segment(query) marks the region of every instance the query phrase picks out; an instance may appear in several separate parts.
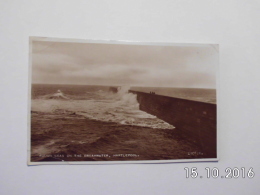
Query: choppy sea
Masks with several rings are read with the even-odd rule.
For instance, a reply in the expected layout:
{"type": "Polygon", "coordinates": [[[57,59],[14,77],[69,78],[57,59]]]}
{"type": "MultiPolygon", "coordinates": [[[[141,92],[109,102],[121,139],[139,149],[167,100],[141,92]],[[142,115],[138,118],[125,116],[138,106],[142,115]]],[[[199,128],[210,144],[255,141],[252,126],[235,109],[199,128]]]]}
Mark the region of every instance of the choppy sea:
{"type": "Polygon", "coordinates": [[[128,92],[129,89],[145,92],[156,92],[156,94],[200,101],[215,103],[216,101],[216,92],[212,89],[198,89],[176,88],[166,88],[134,87],[130,88],[126,86],[120,88],[117,94],[110,91],[108,86],[69,85],[58,85],[34,84],[32,87],[32,96],[31,109],[32,111],[49,113],[60,111],[58,112],[73,112],[78,115],[81,115],[90,119],[106,122],[115,122],[119,124],[125,124],[163,129],[170,129],[175,127],[161,120],[154,116],[143,111],[139,110],[139,105],[137,101],[136,95],[128,92]]]}
{"type": "MultiPolygon", "coordinates": [[[[140,110],[136,95],[128,92],[129,89],[145,92],[154,92],[159,95],[169,96],[212,103],[216,103],[216,90],[207,89],[158,88],[120,86],[117,93],[112,92],[108,86],[70,85],[60,85],[32,84],[31,111],[32,111],[31,122],[31,157],[33,161],[48,161],[57,160],[55,156],[59,156],[58,160],[83,161],[94,160],[118,160],[118,156],[103,158],[85,158],[67,157],[67,155],[82,154],[103,154],[134,153],[138,155],[137,160],[158,159],[169,159],[192,158],[187,152],[194,149],[195,146],[186,141],[180,140],[173,136],[175,127],[152,115],[140,110]],[[52,157],[50,159],[45,157],[52,157]]],[[[134,158],[124,158],[129,160],[134,158]]]]}

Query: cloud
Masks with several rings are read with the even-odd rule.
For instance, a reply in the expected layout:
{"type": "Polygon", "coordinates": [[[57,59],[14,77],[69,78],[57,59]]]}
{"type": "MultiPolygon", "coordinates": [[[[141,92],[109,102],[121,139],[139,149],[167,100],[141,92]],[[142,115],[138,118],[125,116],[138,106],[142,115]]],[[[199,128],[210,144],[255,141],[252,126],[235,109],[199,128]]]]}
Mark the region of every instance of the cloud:
{"type": "Polygon", "coordinates": [[[216,86],[215,79],[215,71],[218,61],[218,54],[215,49],[209,46],[201,47],[165,46],[130,45],[108,44],[82,43],[54,42],[39,41],[34,41],[33,46],[32,65],[33,83],[73,84],[122,85],[120,84],[151,86],[184,87],[208,87],[213,88],[216,86]]]}

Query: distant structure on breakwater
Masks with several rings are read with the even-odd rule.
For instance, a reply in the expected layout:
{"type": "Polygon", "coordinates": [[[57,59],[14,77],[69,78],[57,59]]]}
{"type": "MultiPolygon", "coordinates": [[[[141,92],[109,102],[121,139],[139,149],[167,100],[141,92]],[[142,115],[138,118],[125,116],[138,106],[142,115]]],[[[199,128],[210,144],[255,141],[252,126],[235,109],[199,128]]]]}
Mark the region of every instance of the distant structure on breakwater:
{"type": "MultiPolygon", "coordinates": [[[[142,92],[137,91],[129,90],[129,92],[137,95],[137,100],[140,106],[140,110],[144,111],[155,116],[176,127],[177,131],[178,129],[184,137],[200,146],[205,153],[211,158],[217,158],[217,109],[216,104],[195,101],[165,96],[142,92]]],[[[117,88],[111,86],[109,90],[115,93],[117,92],[117,88]]]]}

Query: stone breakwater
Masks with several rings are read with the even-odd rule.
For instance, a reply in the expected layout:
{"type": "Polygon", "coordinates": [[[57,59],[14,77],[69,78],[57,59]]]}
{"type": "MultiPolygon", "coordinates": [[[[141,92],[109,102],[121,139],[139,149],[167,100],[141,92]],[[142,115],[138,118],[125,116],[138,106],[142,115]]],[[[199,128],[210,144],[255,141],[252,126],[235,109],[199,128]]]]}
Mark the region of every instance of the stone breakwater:
{"type": "Polygon", "coordinates": [[[200,146],[205,153],[212,158],[216,158],[217,150],[217,121],[216,117],[217,115],[217,111],[216,104],[207,103],[194,101],[171,97],[164,96],[129,90],[129,92],[137,95],[137,100],[140,105],[140,110],[141,110],[156,116],[161,119],[176,127],[181,133],[184,137],[200,146]]]}
{"type": "MultiPolygon", "coordinates": [[[[137,95],[137,100],[139,104],[139,109],[155,116],[174,126],[180,132],[183,137],[199,146],[209,158],[217,158],[217,105],[212,103],[208,103],[178,98],[165,96],[154,94],[131,90],[129,92],[137,95]]],[[[109,90],[115,93],[118,91],[118,87],[110,87],[109,90]]]]}

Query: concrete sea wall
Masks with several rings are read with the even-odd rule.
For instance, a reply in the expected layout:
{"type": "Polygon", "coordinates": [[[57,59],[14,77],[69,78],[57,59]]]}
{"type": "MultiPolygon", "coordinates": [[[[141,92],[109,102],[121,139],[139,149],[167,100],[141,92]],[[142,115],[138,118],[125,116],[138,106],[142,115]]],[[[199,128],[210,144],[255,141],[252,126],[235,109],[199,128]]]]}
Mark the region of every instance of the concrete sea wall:
{"type": "MultiPolygon", "coordinates": [[[[184,137],[200,146],[207,157],[216,158],[217,150],[217,111],[216,104],[207,103],[189,100],[152,94],[130,90],[128,91],[137,95],[137,100],[140,106],[140,110],[142,110],[146,112],[156,116],[161,119],[176,127],[176,128],[184,137]]],[[[111,90],[116,93],[117,89],[116,89],[111,90]]]]}

